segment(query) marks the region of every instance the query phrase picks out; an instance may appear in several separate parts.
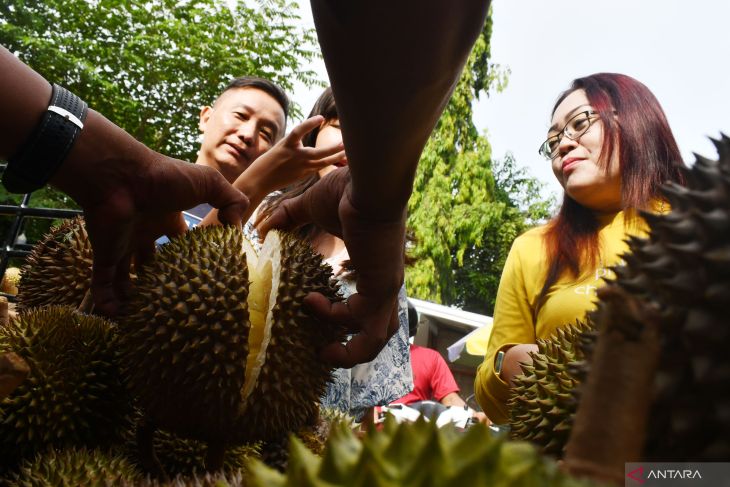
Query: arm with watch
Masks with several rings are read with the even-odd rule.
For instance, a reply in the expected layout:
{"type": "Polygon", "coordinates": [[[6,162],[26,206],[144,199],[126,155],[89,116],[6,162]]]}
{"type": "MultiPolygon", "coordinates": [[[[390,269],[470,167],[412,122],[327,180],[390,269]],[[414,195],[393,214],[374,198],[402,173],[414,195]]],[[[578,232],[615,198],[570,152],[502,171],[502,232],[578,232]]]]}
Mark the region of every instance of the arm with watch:
{"type": "Polygon", "coordinates": [[[178,235],[187,229],[179,211],[207,202],[219,209],[219,217],[224,223],[239,224],[248,204],[246,197],[234,188],[214,169],[173,159],[151,150],[97,112],[88,108],[84,102],[64,88],[50,84],[0,45],[0,106],[4,107],[0,121],[0,158],[8,161],[2,182],[10,192],[26,193],[50,184],[67,194],[82,207],[94,253],[92,292],[97,311],[109,315],[114,315],[128,285],[131,258],[135,254],[149,254],[153,248],[155,239],[161,235],[178,235]]]}

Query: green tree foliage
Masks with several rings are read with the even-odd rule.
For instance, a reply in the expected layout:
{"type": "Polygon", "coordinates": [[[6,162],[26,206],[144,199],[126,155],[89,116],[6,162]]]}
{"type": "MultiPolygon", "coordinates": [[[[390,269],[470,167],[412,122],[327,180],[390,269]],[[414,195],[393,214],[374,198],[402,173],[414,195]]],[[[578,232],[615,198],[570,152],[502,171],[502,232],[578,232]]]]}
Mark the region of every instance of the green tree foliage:
{"type": "MultiPolygon", "coordinates": [[[[313,71],[302,69],[303,64],[318,54],[314,32],[299,26],[296,3],[286,0],[239,1],[232,10],[224,0],[3,0],[0,4],[0,43],[49,80],[61,84],[77,94],[91,106],[151,148],[177,158],[195,160],[198,143],[197,117],[202,106],[211,104],[230,79],[242,75],[255,75],[271,79],[290,93],[296,79],[308,86],[318,83],[313,71]]],[[[52,191],[33,197],[34,206],[73,207],[69,198],[52,191]]],[[[3,187],[0,191],[0,202],[20,201],[7,195],[3,187]]],[[[294,106],[294,115],[299,115],[299,108],[294,106]]]]}
{"type": "Polygon", "coordinates": [[[441,303],[460,306],[471,311],[491,314],[504,260],[514,238],[532,223],[546,217],[550,204],[541,197],[539,183],[516,168],[511,155],[501,162],[492,161],[489,141],[478,132],[473,122],[473,102],[493,89],[500,90],[505,86],[507,74],[500,67],[489,62],[489,43],[492,25],[491,13],[472,52],[459,82],[422,155],[409,205],[409,225],[416,240],[409,253],[417,260],[406,272],[408,295],[441,303]]]}

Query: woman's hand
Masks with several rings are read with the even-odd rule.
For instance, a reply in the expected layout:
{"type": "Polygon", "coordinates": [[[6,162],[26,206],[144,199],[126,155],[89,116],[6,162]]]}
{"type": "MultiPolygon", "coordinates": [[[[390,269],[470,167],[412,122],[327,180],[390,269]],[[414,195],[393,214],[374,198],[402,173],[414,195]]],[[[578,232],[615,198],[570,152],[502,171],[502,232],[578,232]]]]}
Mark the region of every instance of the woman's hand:
{"type": "MultiPolygon", "coordinates": [[[[268,194],[314,174],[321,169],[346,159],[342,143],[320,148],[307,147],[302,144],[303,137],[324,122],[324,117],[319,115],[306,120],[294,128],[290,133],[257,159],[234,181],[233,186],[241,191],[248,197],[250,204],[248,211],[244,215],[244,221],[248,220],[253,212],[268,194]]],[[[203,226],[220,224],[217,210],[212,210],[199,225],[203,226]]]]}
{"type": "MultiPolygon", "coordinates": [[[[258,186],[257,191],[263,191],[265,195],[275,190],[280,189],[313,174],[326,167],[345,160],[345,151],[342,143],[319,148],[304,146],[301,140],[312,130],[322,125],[325,121],[323,116],[318,115],[306,120],[292,129],[290,133],[278,142],[268,151],[255,160],[239,178],[253,178],[258,186]]],[[[243,189],[249,187],[250,183],[245,185],[243,189]]],[[[238,187],[237,182],[234,182],[234,187],[238,187]]]]}
{"type": "Polygon", "coordinates": [[[530,354],[538,351],[538,348],[536,344],[518,344],[508,349],[505,353],[502,368],[500,375],[505,382],[509,383],[511,388],[514,384],[514,378],[519,375],[523,374],[520,364],[531,364],[533,360],[530,354]]]}

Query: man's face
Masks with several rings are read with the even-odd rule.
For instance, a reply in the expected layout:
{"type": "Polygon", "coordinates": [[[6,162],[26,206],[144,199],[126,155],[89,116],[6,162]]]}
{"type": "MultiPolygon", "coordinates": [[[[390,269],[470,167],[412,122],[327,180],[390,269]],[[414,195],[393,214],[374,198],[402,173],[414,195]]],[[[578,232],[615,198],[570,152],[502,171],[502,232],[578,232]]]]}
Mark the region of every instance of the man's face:
{"type": "Polygon", "coordinates": [[[216,169],[231,183],[258,157],[272,147],[274,143],[283,136],[285,128],[285,117],[283,108],[271,95],[255,87],[242,87],[228,90],[221,95],[212,107],[205,107],[201,110],[199,127],[203,134],[203,139],[197,162],[210,166],[216,169]]]}

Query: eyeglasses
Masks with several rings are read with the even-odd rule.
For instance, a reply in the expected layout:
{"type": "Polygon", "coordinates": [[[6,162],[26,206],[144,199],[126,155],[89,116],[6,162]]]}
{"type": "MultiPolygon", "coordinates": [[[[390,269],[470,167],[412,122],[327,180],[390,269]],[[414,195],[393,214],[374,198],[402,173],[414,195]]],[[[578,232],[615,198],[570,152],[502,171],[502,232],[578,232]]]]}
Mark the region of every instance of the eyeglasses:
{"type": "Polygon", "coordinates": [[[558,148],[563,135],[572,140],[576,140],[586,133],[598,114],[596,111],[589,110],[579,113],[572,117],[558,133],[546,139],[539,148],[539,154],[550,160],[554,159],[558,154],[558,148]]]}

